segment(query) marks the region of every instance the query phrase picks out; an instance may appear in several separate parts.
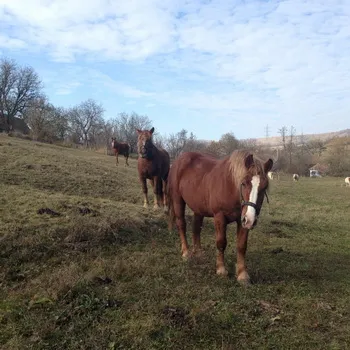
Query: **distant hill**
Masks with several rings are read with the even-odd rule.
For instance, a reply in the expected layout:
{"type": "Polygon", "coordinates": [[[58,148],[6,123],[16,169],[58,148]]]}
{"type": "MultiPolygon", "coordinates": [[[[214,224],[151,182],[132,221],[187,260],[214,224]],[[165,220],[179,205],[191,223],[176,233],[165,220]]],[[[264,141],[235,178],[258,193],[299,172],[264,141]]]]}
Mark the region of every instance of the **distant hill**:
{"type": "MultiPolygon", "coordinates": [[[[338,137],[350,137],[350,129],[347,129],[339,131],[326,133],[315,134],[312,134],[296,135],[294,139],[294,140],[296,144],[300,144],[303,139],[305,143],[306,142],[313,140],[318,140],[327,141],[333,138],[338,137]]],[[[269,146],[273,148],[277,148],[282,147],[281,142],[281,136],[273,136],[275,137],[262,138],[258,138],[254,139],[258,145],[265,146],[269,146]]]]}

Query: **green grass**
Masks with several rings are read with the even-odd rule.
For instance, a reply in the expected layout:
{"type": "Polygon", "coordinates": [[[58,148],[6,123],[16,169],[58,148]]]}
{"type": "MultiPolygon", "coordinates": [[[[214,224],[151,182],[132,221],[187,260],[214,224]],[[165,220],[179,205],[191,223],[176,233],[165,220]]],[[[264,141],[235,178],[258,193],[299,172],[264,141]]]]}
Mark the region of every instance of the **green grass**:
{"type": "Polygon", "coordinates": [[[345,349],[350,347],[350,280],[349,276],[350,246],[350,189],[342,186],[344,179],[330,178],[315,179],[303,178],[296,184],[288,177],[270,183],[270,206],[265,203],[258,226],[250,234],[247,257],[248,270],[254,283],[250,288],[242,288],[234,279],[235,249],[235,225],[229,225],[226,259],[230,273],[227,279],[215,275],[215,245],[212,220],[206,219],[202,236],[205,253],[203,258],[182,262],[177,232],[168,233],[164,214],[142,208],[143,200],[137,177],[136,160],[130,160],[130,168],[123,168],[123,161],[117,169],[114,158],[92,152],[46,145],[0,135],[0,347],[6,349],[345,349]],[[60,215],[38,214],[38,210],[48,208],[60,215]]]}

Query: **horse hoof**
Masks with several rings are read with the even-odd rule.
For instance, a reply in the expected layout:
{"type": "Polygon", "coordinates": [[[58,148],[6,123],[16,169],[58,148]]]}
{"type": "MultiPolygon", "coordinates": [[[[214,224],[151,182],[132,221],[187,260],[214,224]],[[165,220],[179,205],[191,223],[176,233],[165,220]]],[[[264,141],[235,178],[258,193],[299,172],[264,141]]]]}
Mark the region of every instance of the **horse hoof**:
{"type": "Polygon", "coordinates": [[[190,257],[188,251],[187,251],[183,253],[182,252],[182,257],[183,261],[188,261],[190,257]]]}
{"type": "Polygon", "coordinates": [[[198,258],[202,258],[204,255],[204,251],[201,249],[196,249],[198,250],[194,250],[192,254],[193,254],[194,257],[198,258]]]}
{"type": "Polygon", "coordinates": [[[148,204],[146,202],[143,206],[143,208],[148,208],[148,204]]]}
{"type": "Polygon", "coordinates": [[[228,272],[225,267],[222,267],[218,268],[216,272],[217,274],[218,275],[223,276],[227,276],[228,274],[228,272]]]}
{"type": "Polygon", "coordinates": [[[154,205],[153,209],[154,208],[156,210],[160,209],[159,205],[154,205]]]}
{"type": "Polygon", "coordinates": [[[240,285],[244,287],[249,287],[251,285],[251,281],[249,279],[247,280],[243,279],[245,280],[241,279],[243,280],[237,280],[240,285]]]}
{"type": "Polygon", "coordinates": [[[246,273],[242,273],[241,275],[237,277],[237,282],[241,285],[247,287],[251,285],[251,281],[249,275],[246,273]]]}

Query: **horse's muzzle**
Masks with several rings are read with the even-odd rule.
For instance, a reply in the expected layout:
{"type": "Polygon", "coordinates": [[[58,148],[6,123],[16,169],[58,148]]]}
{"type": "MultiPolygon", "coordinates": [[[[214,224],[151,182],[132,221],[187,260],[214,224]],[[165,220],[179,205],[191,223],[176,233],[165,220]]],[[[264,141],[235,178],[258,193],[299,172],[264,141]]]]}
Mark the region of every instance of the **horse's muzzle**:
{"type": "Polygon", "coordinates": [[[257,224],[258,219],[257,217],[255,218],[253,223],[249,220],[248,219],[246,216],[243,216],[241,219],[242,227],[249,230],[255,229],[254,228],[257,224]]]}

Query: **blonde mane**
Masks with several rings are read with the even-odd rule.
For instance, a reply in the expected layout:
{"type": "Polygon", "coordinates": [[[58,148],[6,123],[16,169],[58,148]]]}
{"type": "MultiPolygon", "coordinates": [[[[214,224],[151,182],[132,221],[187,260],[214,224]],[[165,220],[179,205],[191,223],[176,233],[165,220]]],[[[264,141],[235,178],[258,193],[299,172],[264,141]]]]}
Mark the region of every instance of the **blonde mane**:
{"type": "Polygon", "coordinates": [[[259,173],[264,174],[263,161],[254,155],[253,154],[254,164],[248,171],[246,168],[245,163],[245,159],[248,155],[253,153],[243,150],[234,150],[228,159],[229,165],[229,169],[231,173],[233,182],[235,183],[237,188],[239,187],[247,173],[251,173],[252,175],[256,175],[259,173]]]}

